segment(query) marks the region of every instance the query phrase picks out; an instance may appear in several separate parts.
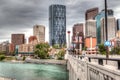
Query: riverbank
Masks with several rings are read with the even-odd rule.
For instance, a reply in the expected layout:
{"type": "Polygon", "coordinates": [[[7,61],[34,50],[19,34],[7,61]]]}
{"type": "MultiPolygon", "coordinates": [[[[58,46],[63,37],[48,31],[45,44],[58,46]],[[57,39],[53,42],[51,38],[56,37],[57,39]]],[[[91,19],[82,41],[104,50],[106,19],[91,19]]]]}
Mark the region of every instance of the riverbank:
{"type": "Polygon", "coordinates": [[[26,59],[25,61],[26,63],[30,63],[43,64],[53,64],[62,65],[66,65],[67,64],[67,60],[61,60],[49,59],[38,59],[40,60],[36,59],[26,59]]]}
{"type": "Polygon", "coordinates": [[[6,78],[0,77],[0,80],[15,80],[17,79],[6,78]]]}

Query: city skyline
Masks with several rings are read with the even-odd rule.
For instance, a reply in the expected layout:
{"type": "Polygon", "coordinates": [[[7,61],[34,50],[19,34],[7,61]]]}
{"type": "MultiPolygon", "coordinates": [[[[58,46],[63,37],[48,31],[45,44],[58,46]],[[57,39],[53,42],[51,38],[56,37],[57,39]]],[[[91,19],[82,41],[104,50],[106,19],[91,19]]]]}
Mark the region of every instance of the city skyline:
{"type": "MultiPolygon", "coordinates": [[[[1,34],[0,38],[0,42],[5,41],[3,40],[8,40],[10,41],[11,34],[14,33],[24,33],[26,35],[26,39],[27,38],[32,35],[32,33],[33,25],[38,24],[47,26],[46,27],[46,41],[48,41],[48,37],[49,33],[48,29],[49,25],[49,14],[48,10],[50,5],[53,4],[61,4],[66,5],[66,12],[67,10],[66,17],[67,17],[66,19],[67,23],[66,28],[67,26],[67,31],[70,30],[72,30],[72,28],[74,24],[84,22],[85,17],[84,16],[86,10],[90,8],[97,7],[99,8],[99,13],[100,11],[100,10],[104,9],[104,0],[102,1],[103,0],[98,1],[94,0],[88,1],[90,0],[59,0],[61,1],[53,0],[52,1],[46,0],[28,0],[30,1],[24,0],[20,0],[22,1],[16,0],[1,0],[0,3],[0,13],[1,11],[0,18],[0,34],[1,34]],[[45,4],[47,5],[44,5],[45,4]]],[[[108,8],[113,9],[115,17],[118,18],[120,18],[120,12],[119,5],[120,1],[118,0],[114,1],[112,0],[108,0],[108,8]]]]}

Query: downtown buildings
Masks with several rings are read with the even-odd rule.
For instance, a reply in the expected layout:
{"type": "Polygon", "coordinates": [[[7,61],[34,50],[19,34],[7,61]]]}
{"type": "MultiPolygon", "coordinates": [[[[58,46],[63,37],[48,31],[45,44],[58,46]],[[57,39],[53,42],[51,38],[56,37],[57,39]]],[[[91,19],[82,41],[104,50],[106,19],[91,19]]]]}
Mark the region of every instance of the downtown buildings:
{"type": "Polygon", "coordinates": [[[33,36],[30,36],[28,39],[28,44],[23,44],[19,45],[18,52],[18,54],[28,56],[33,55],[34,51],[36,45],[40,43],[44,43],[45,41],[45,26],[41,25],[35,25],[33,28],[33,36]]]}
{"type": "Polygon", "coordinates": [[[49,8],[49,41],[50,45],[52,45],[57,44],[61,46],[65,44],[66,44],[66,6],[62,5],[56,5],[58,4],[54,5],[51,5],[49,8]]]}

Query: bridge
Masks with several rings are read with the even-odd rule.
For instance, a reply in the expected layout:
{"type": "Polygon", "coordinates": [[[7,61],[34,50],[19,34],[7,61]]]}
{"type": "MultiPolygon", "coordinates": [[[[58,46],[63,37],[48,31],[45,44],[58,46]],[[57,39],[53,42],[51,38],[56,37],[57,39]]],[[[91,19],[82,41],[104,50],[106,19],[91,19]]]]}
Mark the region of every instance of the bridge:
{"type": "Polygon", "coordinates": [[[120,59],[118,58],[119,59],[115,58],[111,58],[107,59],[105,57],[87,56],[81,56],[70,54],[67,53],[66,55],[67,61],[68,59],[67,64],[67,68],[69,72],[69,80],[120,80],[120,59]]]}

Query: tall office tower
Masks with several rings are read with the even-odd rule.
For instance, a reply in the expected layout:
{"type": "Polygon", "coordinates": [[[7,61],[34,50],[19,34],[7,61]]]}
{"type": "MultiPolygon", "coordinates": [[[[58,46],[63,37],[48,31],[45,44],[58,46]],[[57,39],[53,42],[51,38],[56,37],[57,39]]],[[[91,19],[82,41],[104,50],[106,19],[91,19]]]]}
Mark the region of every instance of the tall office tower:
{"type": "Polygon", "coordinates": [[[85,20],[94,19],[96,15],[97,15],[99,11],[97,7],[96,8],[88,9],[85,14],[85,20]]]}
{"type": "MultiPolygon", "coordinates": [[[[97,44],[100,44],[101,42],[101,21],[100,21],[103,17],[104,19],[105,14],[105,10],[103,10],[98,14],[97,14],[95,18],[96,22],[96,26],[97,30],[96,34],[97,38],[97,44]]],[[[113,16],[114,12],[113,14],[113,10],[109,9],[107,11],[108,18],[109,16],[113,16]]]]}
{"type": "Polygon", "coordinates": [[[82,35],[79,35],[82,39],[81,38],[82,42],[82,47],[84,47],[84,24],[82,23],[78,23],[80,24],[75,24],[73,27],[73,31],[72,42],[76,42],[78,40],[76,40],[78,36],[77,33],[80,32],[78,33],[82,35]]]}
{"type": "Polygon", "coordinates": [[[59,44],[60,46],[64,44],[66,44],[66,6],[62,5],[56,5],[58,4],[54,5],[51,5],[49,8],[49,41],[50,45],[59,44]]]}
{"type": "Polygon", "coordinates": [[[37,37],[38,42],[45,42],[45,26],[41,25],[35,25],[33,28],[33,35],[37,37]]]}
{"type": "MultiPolygon", "coordinates": [[[[108,18],[108,25],[107,30],[108,28],[107,33],[108,35],[107,36],[108,40],[110,40],[114,38],[115,38],[116,31],[115,33],[116,26],[116,22],[115,17],[111,17],[113,16],[109,17],[108,18]]],[[[103,17],[101,20],[101,43],[105,43],[103,42],[106,41],[106,36],[105,23],[105,19],[103,17]]]]}
{"type": "Polygon", "coordinates": [[[96,37],[96,20],[88,20],[87,19],[86,24],[85,37],[96,37]]]}
{"type": "Polygon", "coordinates": [[[120,29],[120,19],[117,19],[117,31],[119,31],[120,29]]]}
{"type": "Polygon", "coordinates": [[[24,44],[25,42],[25,35],[23,34],[12,34],[11,37],[11,42],[16,48],[16,45],[24,44]]]}

